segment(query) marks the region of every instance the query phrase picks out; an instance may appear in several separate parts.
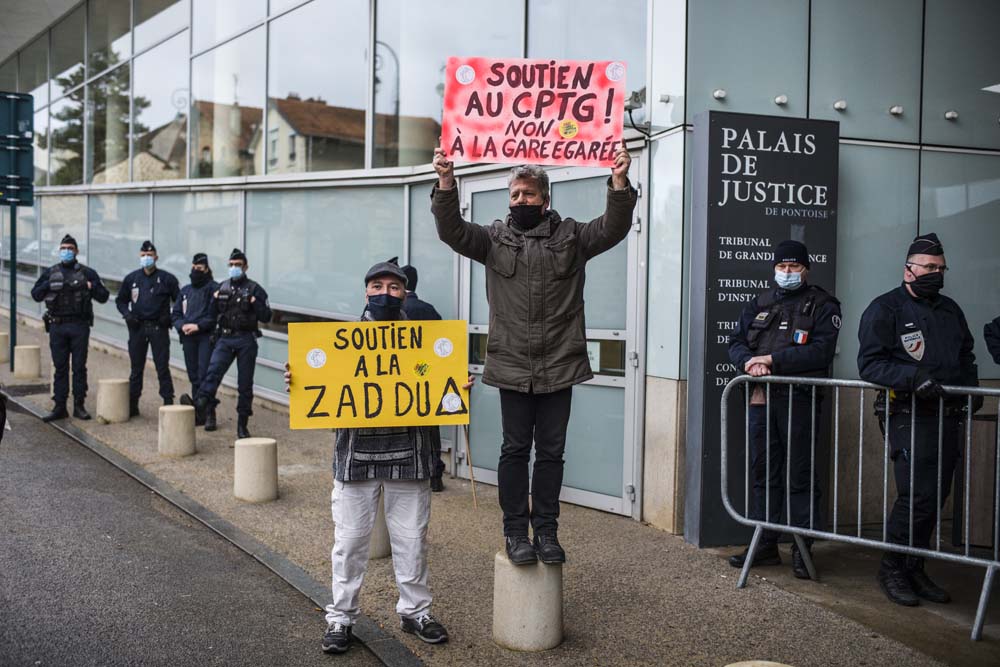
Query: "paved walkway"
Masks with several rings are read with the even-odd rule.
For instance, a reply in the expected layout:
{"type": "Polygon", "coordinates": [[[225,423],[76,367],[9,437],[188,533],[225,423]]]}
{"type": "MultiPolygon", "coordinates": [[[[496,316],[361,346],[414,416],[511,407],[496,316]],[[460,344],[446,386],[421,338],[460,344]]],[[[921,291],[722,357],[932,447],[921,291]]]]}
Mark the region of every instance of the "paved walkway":
{"type": "MultiPolygon", "coordinates": [[[[564,571],[566,640],[559,648],[540,654],[521,654],[498,648],[491,640],[493,555],[501,548],[500,513],[494,487],[479,485],[479,511],[474,510],[467,481],[446,479],[446,492],[434,496],[429,542],[434,609],[454,638],[448,645],[430,647],[399,631],[390,561],[372,561],[362,597],[363,611],[430,665],[639,665],[718,666],[747,659],[766,659],[794,665],[935,665],[948,656],[933,633],[967,638],[969,627],[921,609],[908,616],[878,597],[865,601],[873,616],[888,619],[876,630],[835,612],[836,605],[777,586],[766,570],[743,591],[734,590],[736,573],[713,552],[695,549],[679,538],[623,517],[563,504],[560,535],[570,557],[564,571]],[[893,631],[900,625],[924,628],[923,634],[893,631]]],[[[93,421],[76,425],[305,569],[319,582],[329,582],[331,457],[333,440],[329,431],[289,431],[287,413],[256,407],[250,431],[279,439],[280,498],[271,504],[249,505],[232,498],[232,443],[235,436],[235,404],[232,396],[222,396],[220,432],[198,431],[198,454],[178,461],[162,459],[156,452],[156,391],[147,390],[141,407],[143,416],[126,424],[101,425],[93,421]]],[[[127,359],[121,352],[91,353],[90,378],[95,392],[98,377],[127,377],[127,359]]],[[[977,644],[965,640],[962,664],[996,665],[1000,642],[990,638],[977,644]]],[[[21,326],[20,340],[44,342],[40,331],[21,326]]],[[[31,395],[26,400],[48,408],[46,395],[31,395]]],[[[187,385],[179,370],[174,379],[179,391],[187,385]]],[[[155,377],[148,367],[145,387],[155,387],[155,377]]],[[[969,570],[966,576],[979,581],[981,573],[969,570]]],[[[954,609],[970,603],[963,595],[954,609]]],[[[42,373],[48,376],[47,348],[42,373]]],[[[96,395],[86,401],[92,413],[96,395]]],[[[10,379],[5,366],[0,381],[10,379]]]]}

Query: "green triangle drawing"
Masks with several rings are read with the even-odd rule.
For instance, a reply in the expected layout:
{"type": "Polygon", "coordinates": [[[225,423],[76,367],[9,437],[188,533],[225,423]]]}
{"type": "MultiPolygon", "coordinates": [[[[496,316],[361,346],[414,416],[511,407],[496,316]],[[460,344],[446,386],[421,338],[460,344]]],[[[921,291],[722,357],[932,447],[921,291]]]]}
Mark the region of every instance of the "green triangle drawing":
{"type": "Polygon", "coordinates": [[[436,416],[449,415],[453,415],[468,414],[468,409],[454,379],[449,377],[443,392],[436,412],[436,416]],[[461,409],[453,411],[445,411],[443,404],[444,397],[450,393],[453,393],[458,396],[461,402],[461,409]]]}

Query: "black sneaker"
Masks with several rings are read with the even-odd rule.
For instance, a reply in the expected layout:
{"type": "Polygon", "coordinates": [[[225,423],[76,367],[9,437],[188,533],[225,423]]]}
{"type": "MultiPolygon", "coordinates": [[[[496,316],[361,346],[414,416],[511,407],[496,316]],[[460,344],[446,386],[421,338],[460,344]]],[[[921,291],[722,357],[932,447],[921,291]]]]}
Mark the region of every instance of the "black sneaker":
{"type": "Polygon", "coordinates": [[[447,632],[441,623],[429,614],[425,614],[415,619],[401,616],[401,629],[405,632],[415,635],[424,642],[432,644],[447,642],[449,637],[447,632]]]}
{"type": "Polygon", "coordinates": [[[518,535],[505,537],[506,551],[509,560],[515,565],[525,565],[537,562],[537,555],[532,543],[527,536],[518,535]]]}
{"type": "Polygon", "coordinates": [[[542,563],[549,564],[560,564],[566,562],[565,552],[559,543],[555,534],[536,534],[534,537],[534,548],[538,558],[542,563]]]}
{"type": "Polygon", "coordinates": [[[948,592],[933,582],[924,571],[924,559],[911,557],[907,559],[907,575],[913,591],[918,597],[934,602],[942,604],[949,603],[951,598],[948,592]]]}
{"type": "MultiPolygon", "coordinates": [[[[782,561],[776,544],[774,545],[759,545],[756,551],[754,559],[750,567],[780,565],[782,561]]],[[[744,566],[749,550],[747,549],[740,554],[730,557],[728,561],[732,567],[740,569],[744,566]]]]}
{"type": "Polygon", "coordinates": [[[877,580],[882,591],[890,601],[903,606],[919,606],[919,600],[912,587],[910,580],[905,570],[890,568],[883,564],[877,574],[877,580]]]}
{"type": "Polygon", "coordinates": [[[343,653],[348,650],[352,639],[352,627],[335,622],[329,624],[323,638],[322,645],[323,651],[329,653],[343,653]]]}

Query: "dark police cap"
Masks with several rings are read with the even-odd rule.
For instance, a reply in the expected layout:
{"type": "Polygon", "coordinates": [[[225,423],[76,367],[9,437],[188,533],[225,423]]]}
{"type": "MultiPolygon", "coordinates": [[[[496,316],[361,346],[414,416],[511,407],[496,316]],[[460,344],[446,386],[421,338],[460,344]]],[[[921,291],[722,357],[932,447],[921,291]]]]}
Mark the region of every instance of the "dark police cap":
{"type": "Polygon", "coordinates": [[[415,291],[418,279],[418,273],[416,268],[411,265],[402,266],[402,270],[406,276],[406,286],[408,290],[415,291]]]}
{"type": "Polygon", "coordinates": [[[370,268],[366,274],[364,279],[365,285],[377,277],[388,275],[398,278],[406,285],[407,281],[407,275],[398,264],[398,257],[393,257],[386,261],[377,263],[370,268]]]}
{"type": "Polygon", "coordinates": [[[773,265],[783,262],[795,262],[803,265],[808,269],[810,266],[809,255],[806,247],[802,242],[791,240],[785,240],[778,245],[775,251],[773,265]]]}
{"type": "Polygon", "coordinates": [[[150,240],[147,240],[142,243],[140,250],[142,252],[152,252],[157,253],[156,248],[150,240]]]}
{"type": "Polygon", "coordinates": [[[77,240],[69,234],[66,234],[61,241],[59,245],[71,245],[78,249],[77,240]]]}
{"type": "Polygon", "coordinates": [[[240,260],[247,263],[247,258],[244,252],[238,248],[234,248],[229,256],[229,260],[240,260]]]}
{"type": "Polygon", "coordinates": [[[205,253],[196,253],[193,257],[192,264],[199,265],[209,266],[208,258],[205,253]]]}
{"type": "Polygon", "coordinates": [[[914,238],[908,250],[907,256],[921,254],[939,256],[944,254],[943,246],[935,233],[927,233],[929,234],[920,235],[914,238]]]}

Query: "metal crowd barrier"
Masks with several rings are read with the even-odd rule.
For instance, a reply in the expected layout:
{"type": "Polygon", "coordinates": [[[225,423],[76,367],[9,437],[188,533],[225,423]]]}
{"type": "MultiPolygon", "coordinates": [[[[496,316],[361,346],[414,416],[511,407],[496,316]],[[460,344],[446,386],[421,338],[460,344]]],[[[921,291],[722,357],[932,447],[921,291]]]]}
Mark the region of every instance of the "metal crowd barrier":
{"type": "MultiPolygon", "coordinates": [[[[885,426],[882,457],[882,523],[881,540],[862,536],[862,489],[864,453],[865,390],[886,390],[881,386],[861,381],[820,378],[773,376],[753,377],[743,374],[729,382],[721,397],[721,491],[725,508],[737,522],[755,528],[745,563],[738,580],[737,588],[745,587],[752,562],[764,530],[792,534],[808,570],[814,581],[817,575],[803,538],[827,540],[897,552],[908,555],[956,562],[987,568],[971,636],[971,640],[980,640],[994,576],[1000,568],[1000,448],[1000,422],[997,429],[995,448],[996,462],[994,478],[992,557],[972,554],[970,547],[970,512],[972,420],[964,415],[965,441],[961,456],[964,467],[964,482],[962,494],[964,551],[946,551],[941,548],[942,481],[941,466],[945,399],[938,399],[938,449],[936,518],[934,546],[928,549],[913,546],[915,466],[910,465],[909,544],[890,543],[888,539],[890,446],[889,441],[890,424],[889,399],[885,400],[885,426]],[[809,529],[791,525],[791,479],[789,461],[791,457],[791,438],[788,442],[785,461],[785,524],[749,518],[751,477],[749,426],[751,386],[755,384],[766,385],[765,480],[771,480],[771,384],[788,385],[788,433],[792,431],[793,386],[811,387],[810,478],[810,506],[809,529]],[[840,392],[842,388],[859,390],[856,534],[838,532],[838,482],[841,448],[840,392]],[[817,423],[817,388],[831,388],[833,393],[831,462],[832,516],[829,530],[818,530],[814,524],[817,423]],[[744,512],[738,511],[729,497],[728,456],[729,403],[731,395],[743,386],[747,387],[745,394],[744,512]]],[[[973,396],[996,399],[997,411],[1000,416],[1000,389],[945,386],[946,394],[966,397],[966,415],[972,415],[973,396]]],[[[914,395],[909,416],[896,415],[895,420],[908,417],[911,421],[911,461],[916,447],[916,399],[914,395]]],[[[764,516],[770,517],[771,489],[766,484],[764,516]]]]}

